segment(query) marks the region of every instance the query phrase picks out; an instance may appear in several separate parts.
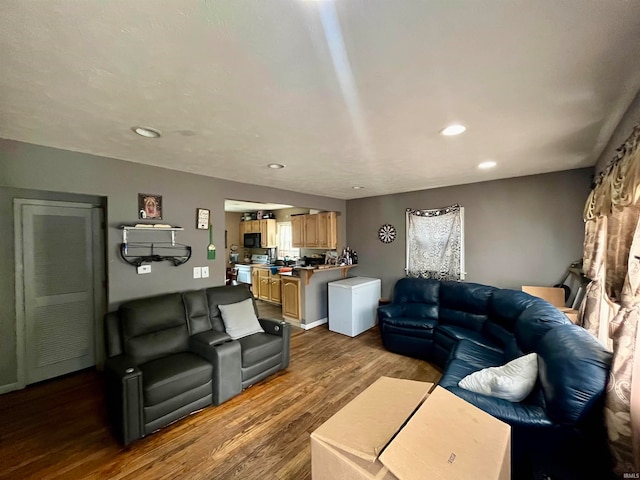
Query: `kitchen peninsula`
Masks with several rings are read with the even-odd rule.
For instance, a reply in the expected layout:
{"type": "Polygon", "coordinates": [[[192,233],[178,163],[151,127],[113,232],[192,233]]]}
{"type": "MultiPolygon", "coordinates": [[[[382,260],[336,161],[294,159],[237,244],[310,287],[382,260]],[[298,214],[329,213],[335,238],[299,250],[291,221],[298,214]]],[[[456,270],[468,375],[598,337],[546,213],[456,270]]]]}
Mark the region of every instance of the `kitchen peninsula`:
{"type": "MultiPolygon", "coordinates": [[[[309,329],[324,324],[328,322],[328,283],[345,278],[349,270],[358,265],[338,266],[323,266],[315,267],[296,267],[291,271],[284,271],[276,273],[269,272],[271,278],[280,277],[279,281],[271,280],[269,286],[273,289],[278,284],[283,316],[286,320],[305,329],[309,329]]],[[[269,301],[262,293],[262,284],[257,294],[258,298],[269,301]]],[[[257,266],[253,268],[258,271],[269,271],[271,267],[263,267],[257,266]]]]}

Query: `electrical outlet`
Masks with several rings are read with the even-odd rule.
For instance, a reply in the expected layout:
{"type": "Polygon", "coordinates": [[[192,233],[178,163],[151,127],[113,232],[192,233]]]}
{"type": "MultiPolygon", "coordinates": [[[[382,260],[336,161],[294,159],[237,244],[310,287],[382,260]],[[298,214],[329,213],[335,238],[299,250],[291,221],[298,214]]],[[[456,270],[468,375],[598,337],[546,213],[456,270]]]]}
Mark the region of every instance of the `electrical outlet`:
{"type": "Polygon", "coordinates": [[[151,272],[151,265],[142,265],[138,267],[137,268],[137,273],[140,274],[147,274],[151,272]]]}
{"type": "Polygon", "coordinates": [[[201,274],[202,278],[208,278],[209,276],[209,268],[208,266],[205,266],[201,267],[201,274]]]}
{"type": "Polygon", "coordinates": [[[195,279],[199,279],[203,276],[202,275],[201,267],[193,267],[193,278],[195,279]]]}

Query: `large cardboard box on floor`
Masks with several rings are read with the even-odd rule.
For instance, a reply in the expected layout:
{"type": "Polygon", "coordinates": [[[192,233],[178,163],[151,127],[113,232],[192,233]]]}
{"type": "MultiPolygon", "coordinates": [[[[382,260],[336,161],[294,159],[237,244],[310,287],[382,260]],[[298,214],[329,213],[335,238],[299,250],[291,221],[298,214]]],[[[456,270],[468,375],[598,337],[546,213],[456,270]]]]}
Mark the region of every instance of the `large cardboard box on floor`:
{"type": "Polygon", "coordinates": [[[432,383],[382,377],[368,388],[311,434],[312,480],[372,480],[463,479],[510,479],[510,427],[439,386],[429,395],[432,383]]]}

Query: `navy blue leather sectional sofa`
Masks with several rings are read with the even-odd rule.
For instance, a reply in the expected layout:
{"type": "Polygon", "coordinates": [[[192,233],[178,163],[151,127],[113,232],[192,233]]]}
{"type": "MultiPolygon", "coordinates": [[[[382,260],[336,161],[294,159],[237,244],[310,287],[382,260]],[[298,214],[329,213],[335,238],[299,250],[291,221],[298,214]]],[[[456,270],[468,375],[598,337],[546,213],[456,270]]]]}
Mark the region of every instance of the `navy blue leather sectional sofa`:
{"type": "Polygon", "coordinates": [[[383,345],[390,351],[432,362],[444,370],[439,385],[512,426],[512,470],[514,479],[543,478],[543,474],[554,478],[609,478],[610,465],[603,422],[603,401],[612,355],[583,328],[572,324],[563,313],[547,302],[523,292],[464,282],[443,282],[427,279],[403,278],[395,284],[392,303],[378,308],[378,317],[383,345]],[[487,367],[499,366],[530,352],[538,353],[538,380],[532,393],[520,403],[464,390],[457,383],[469,374],[487,367]]]}

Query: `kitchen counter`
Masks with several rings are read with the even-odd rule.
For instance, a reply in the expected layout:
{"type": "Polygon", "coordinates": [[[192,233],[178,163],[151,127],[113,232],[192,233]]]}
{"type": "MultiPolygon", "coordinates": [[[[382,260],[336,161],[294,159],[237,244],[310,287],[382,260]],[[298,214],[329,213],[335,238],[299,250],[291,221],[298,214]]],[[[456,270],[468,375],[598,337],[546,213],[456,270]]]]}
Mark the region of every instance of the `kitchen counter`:
{"type": "Polygon", "coordinates": [[[357,264],[353,265],[335,266],[324,267],[326,266],[312,267],[295,267],[296,272],[298,272],[300,277],[304,279],[305,285],[309,285],[310,280],[313,275],[319,273],[340,271],[342,278],[346,278],[348,270],[357,266],[357,264]]]}

